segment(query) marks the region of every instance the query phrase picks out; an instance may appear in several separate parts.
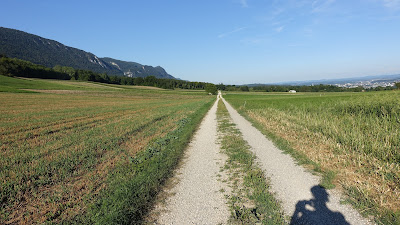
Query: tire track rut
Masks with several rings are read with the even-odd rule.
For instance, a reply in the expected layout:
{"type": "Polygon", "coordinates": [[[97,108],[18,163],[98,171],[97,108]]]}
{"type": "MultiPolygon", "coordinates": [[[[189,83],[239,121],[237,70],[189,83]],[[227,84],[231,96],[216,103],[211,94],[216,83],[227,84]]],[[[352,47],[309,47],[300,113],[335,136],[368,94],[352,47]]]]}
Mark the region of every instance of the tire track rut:
{"type": "Polygon", "coordinates": [[[220,169],[221,163],[224,163],[224,157],[220,152],[219,146],[216,144],[217,140],[217,127],[216,114],[218,98],[203,120],[199,128],[185,153],[183,165],[177,172],[176,178],[180,181],[171,191],[174,195],[167,200],[167,205],[157,220],[157,224],[225,224],[229,217],[230,213],[224,195],[219,191],[224,185],[219,181],[217,175],[220,169]]]}

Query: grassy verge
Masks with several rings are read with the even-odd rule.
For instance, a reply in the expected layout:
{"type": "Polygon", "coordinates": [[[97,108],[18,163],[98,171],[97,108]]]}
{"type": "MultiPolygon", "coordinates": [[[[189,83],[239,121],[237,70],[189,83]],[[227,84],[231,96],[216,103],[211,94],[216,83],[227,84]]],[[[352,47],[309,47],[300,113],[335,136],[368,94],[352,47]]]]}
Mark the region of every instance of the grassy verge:
{"type": "Polygon", "coordinates": [[[373,217],[378,224],[400,224],[400,205],[398,200],[400,195],[400,155],[398,149],[400,137],[398,131],[400,124],[399,118],[400,112],[399,92],[391,91],[390,92],[368,93],[329,93],[308,94],[302,93],[298,95],[254,93],[250,95],[230,94],[225,97],[239,112],[281,149],[290,154],[301,164],[306,164],[306,167],[321,173],[323,177],[321,185],[327,188],[337,186],[347,194],[349,202],[360,211],[363,215],[373,217]]]}
{"type": "Polygon", "coordinates": [[[109,188],[101,194],[100,199],[93,205],[89,214],[90,218],[85,218],[84,223],[107,224],[138,224],[143,222],[142,220],[151,205],[164,182],[169,178],[183,154],[185,148],[202,118],[211,106],[212,102],[209,102],[190,116],[179,121],[177,129],[169,133],[164,137],[156,140],[148,146],[146,150],[129,159],[130,163],[118,165],[114,172],[110,174],[108,178],[109,188]]]}
{"type": "Polygon", "coordinates": [[[232,213],[230,221],[233,224],[285,224],[287,223],[278,202],[269,191],[269,185],[264,174],[255,161],[255,157],[251,152],[247,143],[242,137],[240,132],[231,121],[228,112],[221,100],[218,104],[217,118],[219,123],[218,128],[221,135],[220,139],[221,143],[221,147],[228,157],[224,169],[228,171],[229,177],[227,181],[232,188],[232,193],[228,198],[232,213]]]}

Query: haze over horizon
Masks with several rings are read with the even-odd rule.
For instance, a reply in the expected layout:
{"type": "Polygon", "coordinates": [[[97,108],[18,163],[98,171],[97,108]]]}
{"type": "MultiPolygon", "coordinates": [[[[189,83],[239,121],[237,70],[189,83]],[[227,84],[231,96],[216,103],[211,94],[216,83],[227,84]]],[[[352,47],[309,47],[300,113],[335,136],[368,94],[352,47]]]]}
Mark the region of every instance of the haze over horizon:
{"type": "Polygon", "coordinates": [[[107,57],[154,66],[162,66],[167,72],[175,77],[185,80],[230,84],[269,83],[304,80],[333,79],[339,78],[400,73],[400,47],[398,39],[400,35],[400,0],[354,0],[350,1],[328,0],[303,0],[269,1],[255,0],[185,1],[181,0],[165,1],[158,0],[136,1],[73,1],[64,2],[52,1],[4,0],[0,12],[0,26],[16,29],[58,41],[66,45],[88,51],[100,57],[107,57]]]}

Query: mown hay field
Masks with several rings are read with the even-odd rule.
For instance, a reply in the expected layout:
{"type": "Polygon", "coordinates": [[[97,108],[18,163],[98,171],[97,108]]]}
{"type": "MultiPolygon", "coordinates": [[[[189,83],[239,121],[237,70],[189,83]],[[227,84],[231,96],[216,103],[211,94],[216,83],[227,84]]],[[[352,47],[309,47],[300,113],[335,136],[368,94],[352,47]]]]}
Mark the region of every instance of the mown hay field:
{"type": "Polygon", "coordinates": [[[17,223],[21,224],[42,223],[46,222],[57,223],[62,221],[68,223],[118,223],[124,220],[140,219],[162,183],[176,164],[185,146],[202,117],[211,105],[214,99],[203,92],[196,92],[148,89],[138,89],[117,85],[104,85],[85,82],[68,82],[34,79],[19,79],[0,76],[0,224],[17,223]],[[115,196],[115,189],[128,188],[127,192],[147,197],[143,198],[125,195],[115,196]],[[152,171],[141,168],[148,164],[152,166],[154,160],[160,160],[167,164],[158,163],[156,176],[152,171]],[[146,190],[129,190],[128,186],[142,188],[146,190]],[[135,198],[135,206],[130,205],[133,200],[127,198],[135,198]],[[146,187],[146,182],[153,182],[150,187],[146,187]],[[147,178],[137,180],[136,176],[147,178]]]}
{"type": "Polygon", "coordinates": [[[297,158],[300,163],[309,164],[308,167],[323,174],[323,179],[327,178],[332,183],[325,186],[336,186],[347,194],[347,202],[351,203],[367,216],[372,216],[380,224],[400,224],[400,91],[385,91],[383,92],[359,93],[298,93],[294,94],[282,93],[227,93],[225,99],[233,105],[243,115],[279,146],[297,158]]]}

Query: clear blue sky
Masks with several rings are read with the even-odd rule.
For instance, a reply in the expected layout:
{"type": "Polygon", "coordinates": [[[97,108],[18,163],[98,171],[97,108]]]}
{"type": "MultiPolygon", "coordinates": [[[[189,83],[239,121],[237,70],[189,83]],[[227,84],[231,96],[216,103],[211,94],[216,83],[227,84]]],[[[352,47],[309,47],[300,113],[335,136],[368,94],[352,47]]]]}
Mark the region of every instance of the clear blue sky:
{"type": "Polygon", "coordinates": [[[266,83],[285,81],[351,77],[367,75],[396,74],[400,73],[400,0],[157,0],[107,1],[71,0],[65,1],[43,0],[2,0],[0,11],[0,26],[17,29],[55,40],[67,45],[91,52],[100,57],[108,57],[155,66],[160,65],[175,77],[187,80],[229,84],[266,83]]]}

